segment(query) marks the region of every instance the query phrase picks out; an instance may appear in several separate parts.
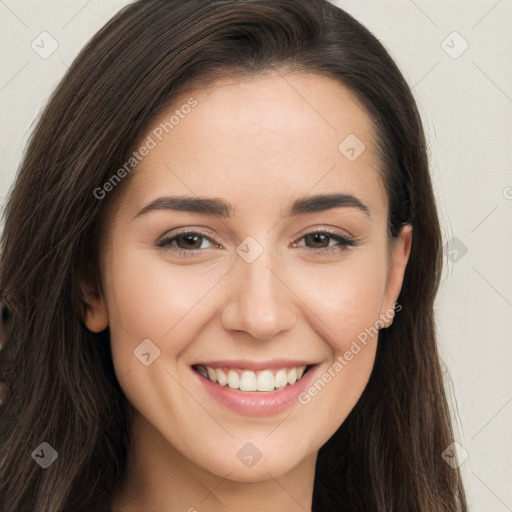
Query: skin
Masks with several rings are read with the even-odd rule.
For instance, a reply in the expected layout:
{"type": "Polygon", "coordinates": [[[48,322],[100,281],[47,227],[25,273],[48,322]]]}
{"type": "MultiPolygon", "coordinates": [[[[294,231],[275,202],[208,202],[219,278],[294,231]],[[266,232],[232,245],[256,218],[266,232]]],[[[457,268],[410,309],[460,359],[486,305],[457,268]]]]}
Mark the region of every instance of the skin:
{"type": "MultiPolygon", "coordinates": [[[[308,404],[295,403],[291,409],[267,418],[246,417],[216,402],[205,391],[190,365],[198,361],[245,359],[260,361],[301,358],[319,364],[314,371],[319,378],[347,351],[359,334],[382,318],[387,326],[401,287],[412,239],[411,225],[405,225],[395,242],[387,236],[388,202],[380,176],[373,124],[354,94],[334,80],[312,74],[282,73],[248,80],[219,80],[209,89],[195,90],[176,101],[178,107],[193,96],[199,103],[139,164],[113,217],[111,228],[102,245],[102,290],[84,289],[88,306],[83,320],[91,331],[99,332],[110,326],[113,360],[119,383],[136,412],[127,472],[112,499],[113,512],[150,511],[302,511],[311,509],[315,465],[318,451],[338,428],[362,394],[373,367],[378,337],[374,337],[308,404]],[[166,210],[136,214],[155,199],[172,194],[222,198],[234,207],[234,216],[226,218],[200,213],[166,210]],[[290,204],[300,196],[335,192],[355,195],[370,208],[371,219],[355,207],[341,207],[290,217],[283,216],[290,204]],[[168,247],[157,247],[158,241],[179,231],[200,230],[207,236],[196,243],[180,240],[183,250],[197,249],[195,256],[179,255],[178,240],[168,247]],[[355,239],[356,246],[338,246],[333,238],[318,243],[302,235],[326,229],[355,239]],[[349,134],[356,134],[367,149],[352,162],[337,148],[349,134]],[[143,339],[150,339],[160,350],[160,356],[146,367],[133,353],[143,339]],[[250,235],[264,250],[251,264],[237,254],[236,247],[250,235]],[[254,444],[263,456],[252,468],[242,464],[236,454],[248,441],[254,444]],[[332,250],[326,254],[314,253],[325,248],[332,250]]],[[[155,126],[172,115],[174,106],[155,126]]]]}

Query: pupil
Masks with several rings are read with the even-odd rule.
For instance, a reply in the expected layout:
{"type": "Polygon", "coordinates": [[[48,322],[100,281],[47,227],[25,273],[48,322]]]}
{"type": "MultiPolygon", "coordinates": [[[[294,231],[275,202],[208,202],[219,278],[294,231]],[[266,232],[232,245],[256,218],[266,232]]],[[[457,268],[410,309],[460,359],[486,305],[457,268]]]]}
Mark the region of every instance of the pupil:
{"type": "MultiPolygon", "coordinates": [[[[189,243],[190,241],[190,245],[194,244],[194,240],[195,240],[197,246],[197,242],[199,239],[199,244],[197,247],[193,247],[193,248],[197,248],[201,246],[200,239],[203,238],[199,235],[192,235],[188,234],[190,235],[184,235],[178,240],[186,240],[186,243],[189,243]]],[[[188,248],[190,247],[185,247],[188,248]]]]}
{"type": "MultiPolygon", "coordinates": [[[[310,239],[310,240],[313,239],[313,243],[317,243],[321,244],[327,240],[328,240],[329,236],[325,234],[319,233],[315,233],[317,234],[311,234],[306,236],[311,238],[310,239]]],[[[326,247],[325,243],[324,245],[320,245],[320,247],[326,247]]]]}

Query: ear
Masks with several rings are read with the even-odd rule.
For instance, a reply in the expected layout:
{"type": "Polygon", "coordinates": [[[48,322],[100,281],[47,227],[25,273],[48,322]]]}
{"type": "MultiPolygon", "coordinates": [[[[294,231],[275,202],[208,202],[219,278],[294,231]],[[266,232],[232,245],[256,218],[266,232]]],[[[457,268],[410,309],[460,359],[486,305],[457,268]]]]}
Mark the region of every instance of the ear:
{"type": "Polygon", "coordinates": [[[394,307],[400,293],[406,268],[410,253],[412,241],[412,224],[406,224],[401,229],[397,237],[391,241],[389,256],[389,266],[385,290],[380,315],[381,320],[386,328],[392,324],[395,310],[394,307]]]}
{"type": "Polygon", "coordinates": [[[99,286],[91,283],[92,282],[83,282],[80,286],[83,303],[82,312],[82,319],[86,327],[91,331],[97,333],[104,331],[108,326],[108,315],[104,298],[99,286]]]}

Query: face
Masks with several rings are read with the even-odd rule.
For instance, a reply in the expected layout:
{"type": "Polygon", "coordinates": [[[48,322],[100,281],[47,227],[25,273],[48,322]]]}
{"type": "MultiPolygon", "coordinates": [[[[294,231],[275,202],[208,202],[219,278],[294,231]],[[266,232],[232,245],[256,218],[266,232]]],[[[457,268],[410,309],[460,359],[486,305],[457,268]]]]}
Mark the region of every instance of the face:
{"type": "Polygon", "coordinates": [[[85,323],[92,332],[110,328],[113,361],[119,383],[136,413],[134,426],[156,456],[185,460],[193,468],[240,481],[256,481],[284,474],[315,458],[319,449],[339,427],[362,394],[372,370],[378,338],[375,328],[390,325],[410,250],[411,226],[405,226],[396,242],[387,237],[388,202],[379,172],[374,131],[368,115],[350,91],[332,79],[309,74],[287,74],[248,80],[221,80],[208,90],[195,90],[184,96],[146,134],[155,144],[134,170],[123,197],[112,218],[112,227],[102,249],[102,293],[88,296],[85,323]],[[172,129],[162,130],[162,124],[193,97],[195,107],[182,109],[172,129]]]}

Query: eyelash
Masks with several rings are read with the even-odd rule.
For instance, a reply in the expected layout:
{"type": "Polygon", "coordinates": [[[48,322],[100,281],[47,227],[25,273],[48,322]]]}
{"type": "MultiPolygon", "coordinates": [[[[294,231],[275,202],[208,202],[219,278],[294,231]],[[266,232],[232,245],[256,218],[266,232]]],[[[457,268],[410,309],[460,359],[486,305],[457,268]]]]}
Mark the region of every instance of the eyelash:
{"type": "MultiPolygon", "coordinates": [[[[302,232],[299,238],[298,238],[293,241],[293,245],[304,238],[309,235],[326,235],[337,242],[335,247],[316,249],[310,248],[311,253],[319,255],[332,254],[339,251],[345,251],[356,245],[355,241],[352,239],[343,235],[327,230],[317,230],[319,231],[302,232]]],[[[212,238],[198,231],[185,231],[163,239],[157,242],[157,246],[161,248],[168,248],[179,236],[196,235],[208,240],[213,244],[215,244],[212,238]]],[[[192,249],[188,250],[179,248],[172,250],[180,255],[189,257],[197,255],[200,252],[205,250],[203,249],[192,249]]]]}

